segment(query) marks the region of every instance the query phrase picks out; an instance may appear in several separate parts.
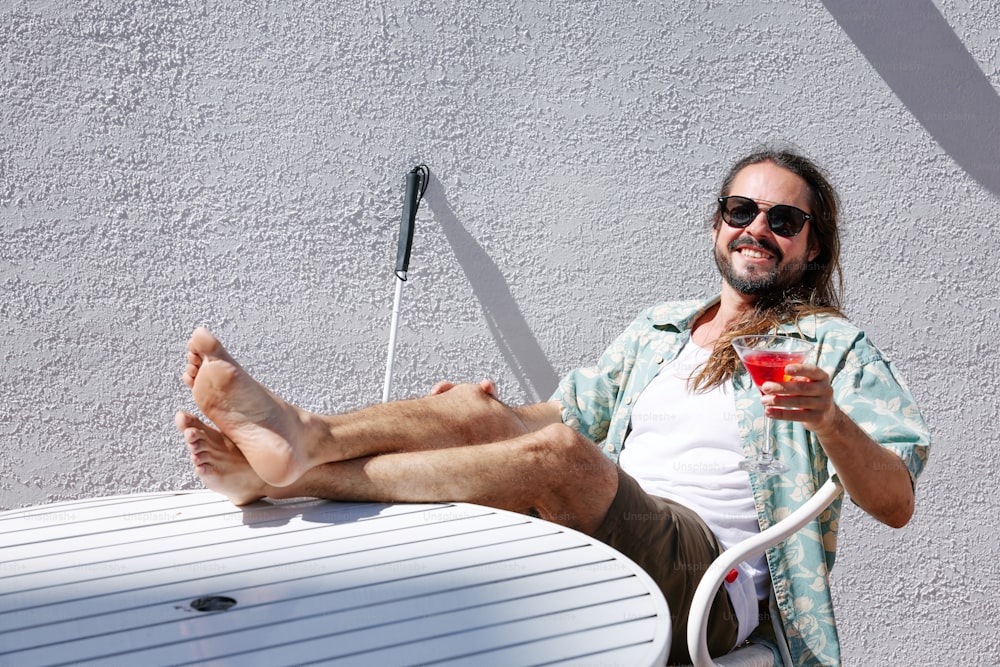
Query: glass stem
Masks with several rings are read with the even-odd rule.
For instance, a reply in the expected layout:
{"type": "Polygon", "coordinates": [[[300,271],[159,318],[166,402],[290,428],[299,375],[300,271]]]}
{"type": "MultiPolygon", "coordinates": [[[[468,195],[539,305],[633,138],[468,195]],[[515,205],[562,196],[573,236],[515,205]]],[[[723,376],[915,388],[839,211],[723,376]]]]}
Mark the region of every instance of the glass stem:
{"type": "Polygon", "coordinates": [[[761,460],[766,464],[770,463],[773,457],[771,453],[772,449],[772,440],[773,436],[772,427],[772,422],[771,418],[765,415],[764,420],[764,428],[765,432],[764,443],[760,455],[761,460]]]}

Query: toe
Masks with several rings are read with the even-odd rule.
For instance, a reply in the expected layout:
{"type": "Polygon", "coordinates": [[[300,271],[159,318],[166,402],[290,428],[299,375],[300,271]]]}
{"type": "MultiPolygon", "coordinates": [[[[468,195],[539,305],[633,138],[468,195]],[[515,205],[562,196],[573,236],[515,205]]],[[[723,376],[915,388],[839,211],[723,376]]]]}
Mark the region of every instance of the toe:
{"type": "Polygon", "coordinates": [[[185,442],[191,451],[196,453],[202,449],[204,434],[201,430],[190,428],[184,430],[183,434],[185,442]]]}
{"type": "Polygon", "coordinates": [[[198,327],[193,332],[188,342],[187,347],[189,354],[189,359],[193,355],[202,359],[206,357],[213,357],[228,358],[229,356],[222,344],[206,327],[198,327]]]}
{"type": "Polygon", "coordinates": [[[186,444],[194,451],[198,448],[200,448],[208,436],[207,427],[202,421],[193,415],[179,410],[174,416],[175,425],[182,435],[186,444]]]}
{"type": "Polygon", "coordinates": [[[175,425],[182,431],[189,428],[204,429],[208,428],[204,422],[194,415],[183,411],[178,411],[175,415],[175,425]]]}

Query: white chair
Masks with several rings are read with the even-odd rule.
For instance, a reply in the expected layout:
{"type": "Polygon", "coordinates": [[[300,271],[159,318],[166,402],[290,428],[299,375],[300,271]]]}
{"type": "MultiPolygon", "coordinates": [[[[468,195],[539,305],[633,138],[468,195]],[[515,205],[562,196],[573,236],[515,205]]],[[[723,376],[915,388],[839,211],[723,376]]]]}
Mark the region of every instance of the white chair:
{"type": "Polygon", "coordinates": [[[712,564],[703,577],[695,593],[690,611],[687,632],[688,645],[694,667],[772,667],[774,654],[766,646],[754,645],[740,648],[714,661],[708,652],[707,643],[708,617],[712,602],[726,575],[740,562],[762,553],[801,529],[821,513],[842,493],[843,489],[836,477],[832,475],[825,484],[805,503],[784,519],[756,535],[726,550],[712,564]]]}

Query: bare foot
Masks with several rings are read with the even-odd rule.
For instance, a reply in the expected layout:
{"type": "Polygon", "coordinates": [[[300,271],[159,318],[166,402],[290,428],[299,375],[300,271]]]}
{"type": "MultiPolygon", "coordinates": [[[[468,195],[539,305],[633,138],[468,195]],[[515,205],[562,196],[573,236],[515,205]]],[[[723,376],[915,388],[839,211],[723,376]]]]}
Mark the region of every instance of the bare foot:
{"type": "Polygon", "coordinates": [[[257,382],[239,366],[215,337],[206,328],[197,328],[187,344],[188,354],[183,380],[191,389],[196,404],[227,440],[240,450],[248,463],[265,483],[276,486],[287,486],[295,481],[313,465],[308,460],[307,446],[315,437],[309,414],[278,397],[257,382]]]}
{"type": "Polygon", "coordinates": [[[257,500],[267,495],[267,486],[250,465],[245,457],[235,444],[218,431],[208,426],[192,415],[179,411],[175,416],[175,423],[178,429],[182,433],[190,451],[196,473],[206,487],[229,498],[235,505],[243,505],[257,500]]]}

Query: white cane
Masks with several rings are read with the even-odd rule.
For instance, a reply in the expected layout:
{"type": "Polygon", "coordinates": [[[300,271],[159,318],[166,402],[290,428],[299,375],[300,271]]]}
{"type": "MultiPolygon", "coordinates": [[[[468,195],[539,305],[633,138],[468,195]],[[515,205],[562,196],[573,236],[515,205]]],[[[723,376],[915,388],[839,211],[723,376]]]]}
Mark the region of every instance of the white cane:
{"type": "Polygon", "coordinates": [[[395,349],[402,295],[403,286],[406,281],[414,231],[415,219],[420,200],[426,188],[429,177],[429,169],[424,165],[419,165],[406,174],[406,184],[397,250],[397,256],[395,268],[396,288],[391,320],[386,370],[383,390],[382,403],[388,402],[390,397],[394,364],[395,349]]]}

